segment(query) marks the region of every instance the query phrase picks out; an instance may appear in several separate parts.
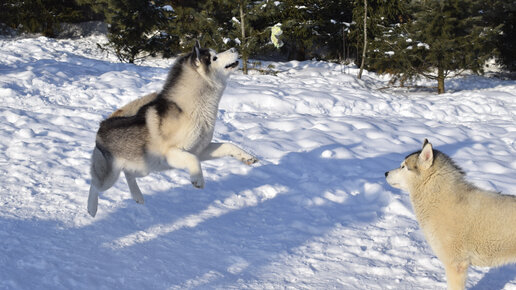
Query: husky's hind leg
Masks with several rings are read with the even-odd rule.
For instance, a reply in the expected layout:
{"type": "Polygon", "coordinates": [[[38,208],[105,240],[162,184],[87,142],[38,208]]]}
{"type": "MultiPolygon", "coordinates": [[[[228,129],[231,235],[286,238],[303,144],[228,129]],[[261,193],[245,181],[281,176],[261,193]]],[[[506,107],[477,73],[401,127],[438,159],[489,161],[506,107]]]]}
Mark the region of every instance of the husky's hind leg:
{"type": "Polygon", "coordinates": [[[88,213],[93,217],[95,217],[98,207],[98,203],[99,191],[94,187],[96,186],[91,185],[90,187],[88,199],[88,205],[87,210],[88,208],[88,213]]]}
{"type": "Polygon", "coordinates": [[[91,183],[88,200],[88,213],[93,217],[95,217],[97,211],[98,205],[98,199],[99,193],[104,191],[110,188],[117,180],[120,174],[120,169],[113,166],[112,162],[113,160],[109,152],[102,153],[98,147],[95,147],[92,155],[91,166],[91,183]]]}
{"type": "Polygon", "coordinates": [[[176,168],[185,169],[189,171],[190,175],[191,181],[194,187],[199,188],[203,188],[205,184],[199,159],[193,154],[183,150],[177,148],[173,148],[168,151],[166,156],[167,162],[170,166],[176,168]]]}
{"type": "Polygon", "coordinates": [[[88,213],[93,217],[95,217],[97,211],[98,205],[98,201],[99,193],[104,191],[108,189],[113,186],[113,185],[117,180],[120,174],[120,170],[115,169],[108,174],[103,181],[99,182],[97,178],[96,182],[95,179],[96,179],[92,173],[92,179],[89,193],[88,202],[88,213]]]}
{"type": "Polygon", "coordinates": [[[144,203],[144,199],[140,189],[139,188],[134,175],[124,170],[124,174],[130,190],[132,198],[139,204],[143,204],[144,203]]]}

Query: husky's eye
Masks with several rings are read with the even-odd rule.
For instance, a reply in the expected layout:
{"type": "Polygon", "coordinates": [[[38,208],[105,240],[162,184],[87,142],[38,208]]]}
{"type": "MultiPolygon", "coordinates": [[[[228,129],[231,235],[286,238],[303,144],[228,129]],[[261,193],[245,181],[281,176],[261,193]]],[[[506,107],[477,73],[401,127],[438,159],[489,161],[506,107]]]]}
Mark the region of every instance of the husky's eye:
{"type": "Polygon", "coordinates": [[[213,58],[213,61],[216,61],[217,59],[217,57],[215,55],[213,58]]]}
{"type": "Polygon", "coordinates": [[[405,167],[405,165],[403,165],[402,164],[401,169],[404,169],[405,167]]]}

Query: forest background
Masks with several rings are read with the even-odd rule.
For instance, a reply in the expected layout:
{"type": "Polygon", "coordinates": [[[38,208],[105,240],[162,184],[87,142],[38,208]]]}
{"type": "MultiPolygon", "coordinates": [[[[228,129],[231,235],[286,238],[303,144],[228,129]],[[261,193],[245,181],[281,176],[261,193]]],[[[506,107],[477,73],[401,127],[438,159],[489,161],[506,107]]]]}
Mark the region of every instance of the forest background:
{"type": "Polygon", "coordinates": [[[257,60],[302,60],[315,59],[335,62],[360,64],[364,60],[365,70],[391,75],[391,83],[403,86],[409,81],[422,76],[436,80],[439,94],[444,92],[444,79],[465,72],[483,74],[487,64],[495,64],[507,72],[516,71],[516,0],[344,0],[334,1],[312,0],[307,1],[285,0],[280,1],[218,0],[195,1],[183,0],[168,1],[164,0],[143,1],[139,0],[7,0],[0,4],[0,29],[4,35],[13,32],[40,33],[49,37],[62,37],[68,23],[96,22],[105,24],[109,42],[100,45],[107,50],[113,51],[121,61],[133,62],[149,56],[171,57],[189,50],[198,39],[202,46],[210,47],[219,51],[234,47],[238,48],[243,56],[245,73],[249,58],[257,60]]]}

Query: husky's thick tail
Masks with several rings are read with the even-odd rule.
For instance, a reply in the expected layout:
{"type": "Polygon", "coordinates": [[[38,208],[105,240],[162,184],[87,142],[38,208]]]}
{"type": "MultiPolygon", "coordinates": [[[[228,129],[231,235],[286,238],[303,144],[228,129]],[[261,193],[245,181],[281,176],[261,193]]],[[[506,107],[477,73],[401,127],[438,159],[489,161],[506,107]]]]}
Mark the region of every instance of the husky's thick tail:
{"type": "Polygon", "coordinates": [[[95,217],[98,206],[98,199],[99,193],[109,189],[118,179],[120,172],[121,171],[113,167],[113,157],[111,153],[98,144],[96,144],[92,154],[90,171],[91,175],[91,183],[88,200],[88,213],[93,217],[95,217]]]}

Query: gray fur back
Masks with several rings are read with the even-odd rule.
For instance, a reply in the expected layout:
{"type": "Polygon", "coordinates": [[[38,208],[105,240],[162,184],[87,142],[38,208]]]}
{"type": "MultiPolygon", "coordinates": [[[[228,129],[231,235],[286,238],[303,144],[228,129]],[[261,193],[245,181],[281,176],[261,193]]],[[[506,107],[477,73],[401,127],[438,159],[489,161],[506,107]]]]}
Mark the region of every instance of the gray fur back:
{"type": "Polygon", "coordinates": [[[145,152],[145,147],[149,134],[145,123],[145,119],[144,115],[139,113],[135,116],[129,117],[115,117],[104,120],[100,125],[97,135],[97,142],[107,151],[114,155],[117,158],[123,158],[129,160],[140,160],[143,156],[145,152]]]}

